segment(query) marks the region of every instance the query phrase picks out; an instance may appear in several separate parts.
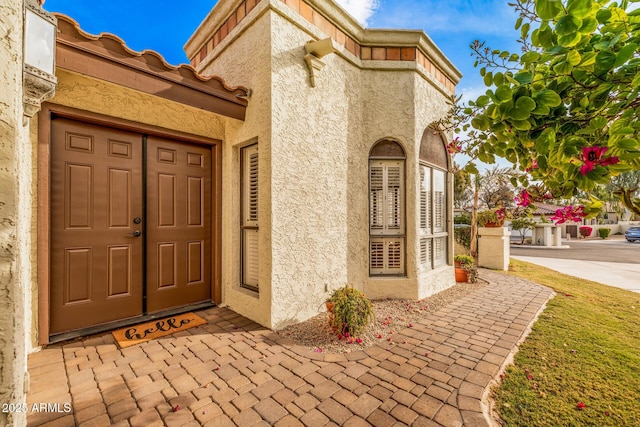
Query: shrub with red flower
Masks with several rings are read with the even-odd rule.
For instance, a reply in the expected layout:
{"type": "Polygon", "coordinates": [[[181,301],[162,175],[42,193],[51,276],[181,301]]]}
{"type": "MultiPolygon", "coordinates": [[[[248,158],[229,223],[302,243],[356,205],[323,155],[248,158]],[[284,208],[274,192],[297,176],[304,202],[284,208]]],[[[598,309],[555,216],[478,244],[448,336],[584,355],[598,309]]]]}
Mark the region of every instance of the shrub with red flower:
{"type": "Polygon", "coordinates": [[[586,226],[582,226],[580,227],[579,228],[579,232],[582,237],[585,238],[590,236],[592,232],[592,227],[586,226]]]}

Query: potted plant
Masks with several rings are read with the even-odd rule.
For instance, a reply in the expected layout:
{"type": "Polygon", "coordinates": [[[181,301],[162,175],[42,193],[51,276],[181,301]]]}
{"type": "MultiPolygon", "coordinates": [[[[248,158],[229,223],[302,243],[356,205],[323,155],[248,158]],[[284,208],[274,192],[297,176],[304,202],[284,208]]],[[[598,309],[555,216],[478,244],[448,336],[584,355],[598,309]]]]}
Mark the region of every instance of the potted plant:
{"type": "Polygon", "coordinates": [[[502,227],[509,214],[508,210],[503,207],[492,209],[483,210],[477,213],[477,221],[479,226],[484,227],[502,227]]]}
{"type": "Polygon", "coordinates": [[[331,325],[336,332],[341,335],[354,336],[362,332],[373,318],[373,309],[370,301],[358,290],[347,285],[334,291],[330,298],[326,301],[333,304],[333,316],[329,316],[331,325]]]}
{"type": "Polygon", "coordinates": [[[475,271],[475,266],[474,268],[475,261],[473,257],[469,255],[462,254],[458,254],[454,256],[455,270],[455,274],[456,282],[468,282],[470,277],[470,273],[475,271]]]}

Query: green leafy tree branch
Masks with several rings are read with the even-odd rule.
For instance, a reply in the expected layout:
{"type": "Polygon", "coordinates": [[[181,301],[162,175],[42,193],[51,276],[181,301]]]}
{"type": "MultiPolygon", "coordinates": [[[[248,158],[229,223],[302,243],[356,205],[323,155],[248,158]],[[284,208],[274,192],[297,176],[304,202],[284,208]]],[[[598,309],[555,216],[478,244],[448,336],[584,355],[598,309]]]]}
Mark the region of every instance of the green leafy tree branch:
{"type": "MultiPolygon", "coordinates": [[[[517,178],[521,186],[528,187],[531,182],[542,183],[546,197],[569,199],[583,191],[589,194],[599,185],[610,183],[619,174],[640,170],[640,10],[631,6],[640,0],[519,0],[511,5],[520,13],[514,27],[520,31],[521,53],[488,49],[482,42],[473,42],[471,48],[487,89],[485,94],[463,106],[459,98],[452,101],[451,116],[440,125],[466,137],[454,147],[456,151],[463,151],[474,159],[465,167],[469,173],[478,173],[475,160],[491,164],[498,157],[507,159],[518,169],[526,173],[517,178]]],[[[640,214],[640,200],[635,196],[637,188],[621,187],[616,190],[625,205],[635,213],[640,214]]],[[[603,204],[592,194],[581,211],[587,216],[595,216],[603,204]]]]}

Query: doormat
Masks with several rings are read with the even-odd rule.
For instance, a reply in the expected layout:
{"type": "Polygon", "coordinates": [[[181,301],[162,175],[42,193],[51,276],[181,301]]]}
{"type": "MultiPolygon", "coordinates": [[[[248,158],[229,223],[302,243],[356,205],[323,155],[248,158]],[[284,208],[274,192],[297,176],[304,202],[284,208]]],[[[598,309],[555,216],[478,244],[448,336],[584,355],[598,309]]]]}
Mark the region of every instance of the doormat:
{"type": "Polygon", "coordinates": [[[193,313],[184,313],[184,314],[173,316],[144,323],[113,331],[111,332],[121,348],[125,348],[165,336],[194,327],[202,325],[207,323],[207,321],[193,313]]]}

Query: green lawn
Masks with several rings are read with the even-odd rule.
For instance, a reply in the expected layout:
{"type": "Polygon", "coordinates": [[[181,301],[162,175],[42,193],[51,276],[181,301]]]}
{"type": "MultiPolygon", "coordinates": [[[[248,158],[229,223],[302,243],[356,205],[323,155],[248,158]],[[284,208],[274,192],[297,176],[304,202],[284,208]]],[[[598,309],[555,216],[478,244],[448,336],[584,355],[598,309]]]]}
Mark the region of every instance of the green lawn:
{"type": "Polygon", "coordinates": [[[640,294],[572,277],[532,264],[511,260],[510,273],[554,289],[558,293],[548,304],[515,357],[515,364],[507,369],[501,387],[495,390],[496,408],[506,426],[640,426],[640,294]]]}

